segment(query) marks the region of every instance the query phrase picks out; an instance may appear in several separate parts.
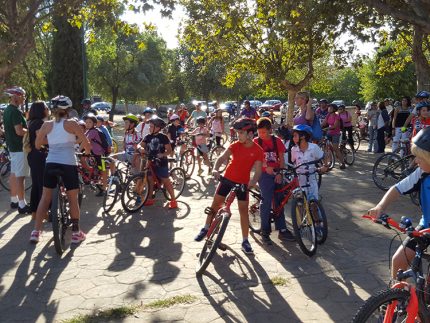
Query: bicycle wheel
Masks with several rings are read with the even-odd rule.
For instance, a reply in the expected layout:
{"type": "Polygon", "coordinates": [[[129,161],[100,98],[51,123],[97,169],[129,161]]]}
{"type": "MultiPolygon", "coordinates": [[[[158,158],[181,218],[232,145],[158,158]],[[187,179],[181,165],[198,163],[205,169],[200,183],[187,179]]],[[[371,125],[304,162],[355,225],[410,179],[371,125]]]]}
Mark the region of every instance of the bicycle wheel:
{"type": "Polygon", "coordinates": [[[195,158],[194,154],[193,149],[187,149],[181,156],[180,162],[180,166],[185,172],[187,178],[189,178],[192,176],[195,166],[195,158]]]}
{"type": "Polygon", "coordinates": [[[345,145],[345,146],[342,147],[342,152],[344,159],[344,161],[347,165],[352,166],[355,160],[355,150],[345,145]]]}
{"type": "Polygon", "coordinates": [[[317,239],[315,230],[315,226],[311,215],[307,211],[309,208],[306,197],[302,198],[294,198],[292,202],[292,223],[296,239],[302,252],[308,256],[312,256],[316,253],[317,247],[317,239]]]}
{"type": "Polygon", "coordinates": [[[228,136],[227,133],[223,133],[221,137],[221,143],[220,141],[221,146],[225,146],[224,145],[227,141],[228,140],[228,136]]]}
{"type": "MultiPolygon", "coordinates": [[[[352,320],[353,323],[378,322],[406,322],[407,316],[407,308],[410,297],[409,291],[395,288],[382,291],[375,295],[370,297],[361,307],[355,315],[352,320]]],[[[414,317],[411,321],[415,321],[414,317]]]]}
{"type": "Polygon", "coordinates": [[[376,186],[382,190],[387,190],[393,185],[397,183],[401,178],[404,167],[400,157],[396,154],[392,153],[386,153],[378,158],[376,161],[372,171],[372,178],[376,186]]]}
{"type": "Polygon", "coordinates": [[[134,213],[141,209],[144,203],[148,197],[148,183],[146,178],[145,173],[139,173],[129,178],[122,193],[121,198],[121,203],[123,207],[126,211],[130,213],[134,213]]]}
{"type": "Polygon", "coordinates": [[[318,244],[322,244],[326,241],[328,234],[328,226],[327,219],[324,208],[320,202],[316,200],[313,200],[309,202],[309,207],[313,217],[315,224],[315,229],[316,233],[317,241],[318,244]]]}
{"type": "Polygon", "coordinates": [[[65,230],[63,226],[64,225],[63,218],[63,214],[65,206],[62,200],[61,193],[62,195],[59,185],[52,191],[52,198],[50,212],[52,223],[54,242],[54,244],[57,254],[61,255],[65,249],[65,241],[64,236],[65,230]]]}
{"type": "Polygon", "coordinates": [[[11,166],[10,161],[6,161],[5,163],[0,164],[0,184],[5,190],[10,191],[9,182],[10,172],[11,166]]]}
{"type": "Polygon", "coordinates": [[[360,136],[358,132],[354,131],[353,134],[352,139],[353,137],[353,148],[355,152],[358,151],[359,147],[360,147],[361,141],[360,136]]]}
{"type": "MultiPolygon", "coordinates": [[[[261,233],[261,227],[260,206],[260,198],[251,194],[249,194],[249,212],[248,210],[249,218],[249,228],[252,232],[257,233],[261,233]]],[[[260,193],[260,189],[254,189],[259,193],[260,193]]]]}
{"type": "Polygon", "coordinates": [[[318,188],[320,188],[322,183],[322,174],[320,173],[316,174],[318,175],[317,178],[318,184],[318,188]]]}
{"type": "MultiPolygon", "coordinates": [[[[174,198],[177,199],[182,193],[184,189],[186,180],[186,176],[184,171],[181,167],[176,167],[172,169],[171,168],[169,177],[173,187],[174,194],[174,198]]],[[[164,195],[167,200],[171,200],[171,199],[165,188],[162,189],[164,195]]]]}
{"type": "Polygon", "coordinates": [[[324,153],[324,164],[328,166],[330,170],[334,168],[335,164],[335,157],[333,149],[331,149],[328,145],[324,145],[323,149],[324,153]]]}
{"type": "MultiPolygon", "coordinates": [[[[209,155],[209,159],[212,166],[213,167],[215,163],[219,156],[220,156],[224,153],[225,149],[224,147],[220,146],[215,146],[211,151],[209,155]]],[[[224,172],[228,163],[229,162],[224,162],[218,169],[220,173],[224,172]]]]}
{"type": "Polygon", "coordinates": [[[121,188],[119,181],[119,179],[111,177],[109,179],[108,185],[103,198],[103,208],[106,213],[109,213],[117,202],[121,188]]]}
{"type": "Polygon", "coordinates": [[[204,244],[201,252],[198,259],[198,263],[196,267],[196,275],[202,275],[213,258],[226,230],[230,217],[230,215],[226,213],[221,213],[215,217],[210,227],[204,244]]]}

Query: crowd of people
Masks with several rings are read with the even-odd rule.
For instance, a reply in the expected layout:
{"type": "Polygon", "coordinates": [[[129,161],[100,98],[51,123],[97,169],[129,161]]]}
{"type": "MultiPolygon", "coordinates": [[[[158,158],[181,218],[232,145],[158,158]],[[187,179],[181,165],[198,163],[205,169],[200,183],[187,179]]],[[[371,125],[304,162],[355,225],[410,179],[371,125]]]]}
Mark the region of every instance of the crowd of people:
{"type": "MultiPolygon", "coordinates": [[[[214,197],[205,222],[194,240],[199,241],[204,239],[213,218],[233,186],[239,184],[249,187],[259,186],[263,198],[260,207],[262,242],[268,245],[272,244],[270,215],[273,198],[279,204],[279,196],[274,195],[275,187],[284,180],[277,170],[285,167],[287,163],[297,165],[314,161],[322,161],[317,170],[322,173],[328,172],[328,165],[324,165],[324,154],[318,144],[323,131],[332,144],[340,169],[345,169],[344,159],[338,145],[343,139],[353,148],[353,130],[356,126],[362,138],[368,137],[368,152],[383,153],[388,143],[392,140],[392,150],[396,150],[401,140],[417,136],[412,149],[417,155],[421,172],[414,175],[415,185],[427,171],[426,161],[430,163],[428,141],[428,132],[419,132],[430,125],[429,106],[429,93],[424,91],[418,92],[413,102],[407,96],[393,103],[388,100],[372,102],[364,111],[359,104],[355,105],[355,117],[342,105],[337,105],[322,98],[315,107],[307,92],[298,92],[295,99],[295,111],[291,126],[287,126],[287,105],[281,106],[280,119],[271,111],[261,111],[251,106],[249,101],[244,101],[244,107],[228,126],[224,120],[223,111],[216,106],[214,113],[210,114],[202,110],[199,102],[190,114],[184,103],[167,112],[167,122],[151,108],[145,108],[140,115],[128,114],[123,117],[124,124],[123,145],[121,153],[112,154],[113,143],[109,120],[91,108],[91,102],[88,98],[82,101],[82,112],[79,116],[68,96],[57,96],[50,101],[51,110],[44,101],[37,101],[32,104],[26,119],[20,109],[25,99],[25,90],[17,86],[4,91],[11,100],[3,115],[4,132],[11,159],[10,194],[10,208],[17,208],[20,214],[31,213],[35,219],[35,225],[30,238],[31,242],[39,242],[43,220],[48,218],[48,209],[59,173],[67,191],[72,222],[72,243],[79,243],[85,239],[85,233],[80,229],[78,196],[79,185],[77,164],[85,162],[76,158],[76,150],[95,157],[96,165],[101,175],[101,185],[97,196],[105,196],[108,177],[115,173],[115,160],[129,162],[131,174],[139,173],[146,158],[157,161],[154,165],[154,173],[161,181],[172,199],[165,205],[173,210],[178,207],[169,178],[169,157],[174,156],[176,149],[180,154],[187,148],[181,136],[186,132],[193,137],[193,144],[197,151],[198,175],[202,176],[204,164],[215,179],[219,178],[221,165],[227,164],[223,180],[217,185],[214,197]],[[210,137],[219,147],[229,127],[232,141],[212,166],[209,161],[208,154],[210,137]],[[24,181],[29,172],[28,165],[31,171],[32,187],[29,206],[25,200],[24,181]]],[[[248,237],[248,194],[244,191],[237,195],[242,231],[242,248],[245,253],[253,253],[248,237]]],[[[294,240],[294,236],[287,228],[284,215],[276,217],[275,226],[280,240],[294,240]]],[[[396,194],[391,190],[385,200],[370,212],[380,213],[393,198],[397,194],[407,192],[411,185],[403,183],[397,187],[396,194]]],[[[309,183],[308,196],[312,199],[319,199],[317,179],[300,176],[300,184],[309,183]]],[[[148,206],[155,204],[152,197],[153,179],[150,175],[149,197],[143,205],[148,206]]],[[[430,209],[423,207],[424,216],[430,217],[430,209]]],[[[298,169],[298,174],[306,172],[298,169]]]]}

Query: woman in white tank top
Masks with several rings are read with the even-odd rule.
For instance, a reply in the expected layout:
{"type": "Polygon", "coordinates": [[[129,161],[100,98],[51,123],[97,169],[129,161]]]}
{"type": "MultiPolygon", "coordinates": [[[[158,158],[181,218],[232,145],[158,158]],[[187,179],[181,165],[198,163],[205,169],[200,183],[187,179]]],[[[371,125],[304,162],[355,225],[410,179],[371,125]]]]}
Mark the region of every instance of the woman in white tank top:
{"type": "Polygon", "coordinates": [[[43,219],[47,213],[52,197],[52,191],[57,185],[57,177],[52,174],[52,170],[61,170],[61,176],[66,190],[69,203],[72,225],[72,243],[79,243],[85,239],[85,234],[80,230],[79,225],[80,212],[78,200],[79,186],[79,181],[75,151],[75,144],[77,140],[81,144],[87,154],[91,154],[91,146],[82,129],[76,121],[68,119],[68,109],[72,107],[72,102],[68,97],[62,96],[58,96],[52,99],[52,103],[54,107],[54,112],[55,120],[49,121],[44,123],[37,134],[35,145],[36,149],[40,149],[44,145],[49,145],[49,150],[45,168],[43,193],[37,209],[36,216],[35,227],[31,234],[30,241],[34,243],[38,242],[40,237],[43,219]]]}

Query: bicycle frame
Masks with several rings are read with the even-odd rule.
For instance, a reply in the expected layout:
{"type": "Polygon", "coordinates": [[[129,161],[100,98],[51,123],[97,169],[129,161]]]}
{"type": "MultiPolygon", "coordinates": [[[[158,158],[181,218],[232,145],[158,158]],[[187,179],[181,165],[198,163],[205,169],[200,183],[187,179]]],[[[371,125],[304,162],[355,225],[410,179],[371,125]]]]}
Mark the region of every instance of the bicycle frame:
{"type": "MultiPolygon", "coordinates": [[[[276,208],[272,207],[273,212],[275,216],[278,216],[283,209],[285,205],[294,193],[296,189],[300,188],[298,177],[299,176],[295,175],[294,176],[293,180],[283,187],[277,190],[275,189],[274,193],[277,194],[284,192],[286,192],[286,194],[282,200],[276,208]]],[[[272,204],[274,206],[275,202],[273,199],[272,204]]]]}

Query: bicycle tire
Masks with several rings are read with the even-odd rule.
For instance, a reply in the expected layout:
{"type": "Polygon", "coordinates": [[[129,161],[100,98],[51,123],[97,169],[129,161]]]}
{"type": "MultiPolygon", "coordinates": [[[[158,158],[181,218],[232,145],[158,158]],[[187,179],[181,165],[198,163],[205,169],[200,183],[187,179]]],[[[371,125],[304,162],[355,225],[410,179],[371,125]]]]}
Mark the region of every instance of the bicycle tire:
{"type": "Polygon", "coordinates": [[[376,186],[382,190],[388,190],[392,186],[398,182],[401,176],[403,169],[400,156],[396,154],[392,153],[386,153],[381,156],[376,160],[372,170],[372,178],[376,186]],[[397,168],[400,167],[400,169],[397,168]]]}
{"type": "Polygon", "coordinates": [[[181,156],[180,162],[180,166],[185,172],[187,178],[189,178],[192,176],[195,166],[195,158],[193,149],[187,149],[181,156]]]}
{"type": "Polygon", "coordinates": [[[10,191],[9,183],[10,171],[10,161],[6,161],[6,162],[0,164],[0,184],[5,190],[10,191]]]}
{"type": "Polygon", "coordinates": [[[323,147],[324,157],[324,164],[329,166],[329,170],[331,170],[334,168],[335,164],[335,157],[333,149],[331,149],[328,145],[324,145],[323,147]]]}
{"type": "Polygon", "coordinates": [[[143,206],[148,197],[148,183],[145,177],[145,173],[140,173],[130,177],[125,185],[124,189],[121,195],[121,203],[124,209],[125,210],[130,213],[134,213],[140,210],[143,206]],[[137,192],[138,187],[142,188],[141,193],[137,192]]]}
{"type": "MultiPolygon", "coordinates": [[[[176,167],[172,169],[171,169],[169,173],[169,177],[173,187],[174,193],[174,199],[177,199],[182,193],[184,189],[186,181],[186,175],[184,170],[180,167],[176,167]]],[[[170,201],[171,199],[167,192],[165,188],[162,189],[164,195],[166,199],[170,201]]]]}
{"type": "Polygon", "coordinates": [[[347,146],[343,146],[342,151],[344,159],[345,164],[351,166],[354,164],[355,160],[355,153],[354,149],[348,148],[347,146]]]}
{"type": "Polygon", "coordinates": [[[226,212],[220,214],[212,221],[217,221],[215,224],[211,225],[212,230],[205,240],[201,253],[199,254],[198,263],[196,269],[196,275],[202,275],[212,260],[216,252],[226,230],[230,217],[226,212]]]}
{"type": "MultiPolygon", "coordinates": [[[[223,146],[216,146],[210,151],[209,158],[210,162],[212,166],[213,167],[218,157],[224,153],[225,149],[223,146]]],[[[228,162],[228,161],[222,164],[221,165],[218,170],[221,173],[223,173],[227,166],[228,162]]]]}
{"type": "Polygon", "coordinates": [[[109,213],[113,208],[118,200],[120,188],[120,184],[118,179],[110,179],[107,188],[103,197],[103,208],[106,213],[109,213]]]}
{"type": "Polygon", "coordinates": [[[303,253],[310,257],[316,253],[317,249],[317,239],[315,230],[315,226],[311,215],[306,215],[306,205],[307,201],[305,196],[304,198],[294,198],[292,202],[292,224],[294,231],[295,237],[298,244],[303,253]],[[309,238],[308,241],[310,245],[304,239],[305,235],[309,238]]]}
{"type": "Polygon", "coordinates": [[[384,321],[385,315],[389,305],[396,300],[396,306],[392,308],[393,312],[389,314],[396,315],[396,321],[391,322],[404,322],[406,318],[404,316],[406,313],[406,308],[410,295],[409,291],[402,289],[393,288],[381,291],[367,299],[354,316],[352,320],[353,323],[362,323],[369,322],[373,314],[375,314],[375,322],[380,322],[384,321]],[[399,307],[405,310],[404,312],[398,312],[399,307]],[[401,318],[397,316],[398,315],[402,315],[401,318]],[[379,313],[375,313],[376,310],[379,313]]]}
{"type": "MultiPolygon", "coordinates": [[[[260,206],[260,202],[261,202],[260,198],[256,197],[254,197],[251,193],[249,196],[249,207],[248,211],[249,221],[249,228],[251,232],[259,234],[261,233],[261,225],[260,206]]],[[[259,193],[260,193],[260,189],[254,189],[259,193]]]]}
{"type": "Polygon", "coordinates": [[[356,132],[357,131],[353,132],[353,137],[352,135],[353,143],[353,150],[354,148],[355,152],[357,152],[360,146],[361,142],[360,135],[356,132]]]}
{"type": "Polygon", "coordinates": [[[60,189],[58,185],[52,192],[52,197],[50,212],[51,217],[52,221],[53,237],[55,249],[58,255],[62,255],[64,249],[64,235],[63,224],[60,200],[61,199],[60,194],[60,189]]]}
{"type": "Polygon", "coordinates": [[[314,221],[318,216],[318,220],[319,221],[315,222],[317,241],[318,244],[322,244],[326,241],[328,234],[328,224],[326,214],[321,202],[320,202],[316,200],[312,200],[309,204],[310,204],[310,209],[313,215],[314,221]],[[313,205],[315,203],[317,215],[313,214],[314,210],[313,205]]]}
{"type": "Polygon", "coordinates": [[[322,184],[322,174],[320,173],[318,173],[317,178],[318,184],[318,188],[320,188],[322,184]]]}

